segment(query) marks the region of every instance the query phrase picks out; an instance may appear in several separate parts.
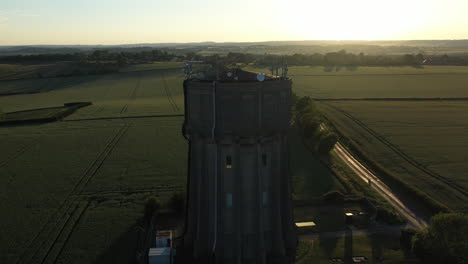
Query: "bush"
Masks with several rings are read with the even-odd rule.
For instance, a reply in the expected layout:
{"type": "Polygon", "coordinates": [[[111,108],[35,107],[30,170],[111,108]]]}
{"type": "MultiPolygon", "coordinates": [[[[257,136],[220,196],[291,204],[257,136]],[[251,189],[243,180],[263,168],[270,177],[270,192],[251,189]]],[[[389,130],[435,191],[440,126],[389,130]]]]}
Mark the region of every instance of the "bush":
{"type": "Polygon", "coordinates": [[[399,215],[391,209],[381,205],[378,205],[376,206],[377,210],[376,219],[377,221],[381,221],[391,225],[403,224],[403,221],[399,215]]]}
{"type": "Polygon", "coordinates": [[[304,137],[309,138],[311,138],[316,137],[318,132],[320,128],[320,123],[314,120],[313,120],[304,124],[303,129],[302,127],[304,137]]]}
{"type": "Polygon", "coordinates": [[[327,155],[333,148],[337,142],[338,140],[338,138],[335,133],[329,132],[325,133],[323,133],[318,144],[317,151],[319,155],[327,155]]]}
{"type": "Polygon", "coordinates": [[[462,262],[468,260],[468,216],[462,213],[446,213],[444,214],[438,214],[431,218],[429,227],[416,233],[412,241],[412,247],[413,253],[421,259],[425,263],[453,263],[462,262]]]}
{"type": "Polygon", "coordinates": [[[344,201],[344,196],[341,192],[337,191],[332,191],[325,193],[323,196],[324,201],[344,201]]]}
{"type": "Polygon", "coordinates": [[[168,208],[178,215],[182,215],[184,211],[185,205],[185,195],[182,193],[174,193],[168,202],[168,208]]]}
{"type": "Polygon", "coordinates": [[[145,204],[144,215],[145,220],[148,222],[150,221],[154,213],[155,213],[161,208],[161,204],[160,199],[154,196],[149,196],[151,197],[148,197],[145,204]]]}
{"type": "Polygon", "coordinates": [[[400,241],[401,248],[406,252],[410,252],[411,250],[412,240],[415,234],[416,234],[416,230],[411,228],[405,228],[401,230],[400,241]]]}
{"type": "Polygon", "coordinates": [[[306,107],[311,105],[312,103],[312,101],[310,97],[306,96],[304,97],[300,97],[302,98],[298,99],[295,107],[296,111],[300,112],[304,112],[306,107]]]}

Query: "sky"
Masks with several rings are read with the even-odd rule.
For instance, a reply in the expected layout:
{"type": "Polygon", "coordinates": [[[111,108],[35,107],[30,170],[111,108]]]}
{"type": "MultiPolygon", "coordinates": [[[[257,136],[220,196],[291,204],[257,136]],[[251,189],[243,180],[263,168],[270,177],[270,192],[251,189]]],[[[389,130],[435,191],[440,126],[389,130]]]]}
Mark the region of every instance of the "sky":
{"type": "Polygon", "coordinates": [[[118,44],[215,41],[220,42],[247,42],[281,40],[397,40],[420,39],[468,39],[468,0],[319,0],[169,0],[165,1],[157,0],[0,0],[0,45],[79,44],[118,44]]]}

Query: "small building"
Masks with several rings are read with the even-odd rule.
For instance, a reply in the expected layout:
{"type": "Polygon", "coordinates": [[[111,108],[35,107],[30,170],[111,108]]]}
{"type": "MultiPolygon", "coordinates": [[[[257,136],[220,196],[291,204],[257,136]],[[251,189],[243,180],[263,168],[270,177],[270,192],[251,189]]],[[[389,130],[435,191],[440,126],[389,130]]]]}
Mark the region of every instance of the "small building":
{"type": "Polygon", "coordinates": [[[156,240],[155,242],[156,248],[165,247],[172,247],[172,231],[170,230],[158,230],[156,236],[156,240]]]}
{"type": "Polygon", "coordinates": [[[173,263],[173,259],[172,248],[168,247],[161,247],[157,248],[150,248],[148,255],[148,260],[149,264],[171,264],[173,263]]]}

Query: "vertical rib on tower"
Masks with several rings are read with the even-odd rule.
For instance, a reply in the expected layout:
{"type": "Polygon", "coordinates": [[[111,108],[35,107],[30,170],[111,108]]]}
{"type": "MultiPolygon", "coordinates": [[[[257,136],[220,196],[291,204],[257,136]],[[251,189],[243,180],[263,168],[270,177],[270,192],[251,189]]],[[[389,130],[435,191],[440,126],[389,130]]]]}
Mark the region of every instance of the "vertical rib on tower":
{"type": "Polygon", "coordinates": [[[189,141],[189,175],[186,232],[184,236],[183,255],[188,255],[192,262],[207,263],[294,263],[296,243],[297,243],[291,205],[290,188],[288,177],[288,163],[287,130],[289,126],[290,114],[291,80],[284,78],[267,78],[263,83],[256,80],[256,74],[238,71],[239,80],[199,80],[189,79],[184,82],[185,102],[185,112],[184,135],[189,141]]]}

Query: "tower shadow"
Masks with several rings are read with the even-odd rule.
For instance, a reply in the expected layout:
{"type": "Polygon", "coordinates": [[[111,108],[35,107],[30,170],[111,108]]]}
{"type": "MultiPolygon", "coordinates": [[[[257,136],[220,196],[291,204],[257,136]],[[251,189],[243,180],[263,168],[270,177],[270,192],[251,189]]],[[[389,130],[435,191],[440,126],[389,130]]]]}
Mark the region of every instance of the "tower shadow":
{"type": "Polygon", "coordinates": [[[345,263],[353,263],[352,259],[353,253],[353,233],[351,228],[347,227],[346,227],[345,231],[344,250],[344,257],[345,263]]]}

